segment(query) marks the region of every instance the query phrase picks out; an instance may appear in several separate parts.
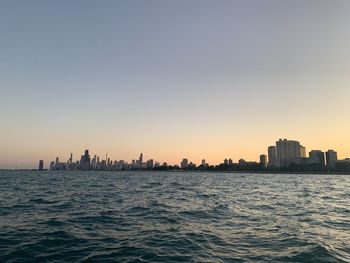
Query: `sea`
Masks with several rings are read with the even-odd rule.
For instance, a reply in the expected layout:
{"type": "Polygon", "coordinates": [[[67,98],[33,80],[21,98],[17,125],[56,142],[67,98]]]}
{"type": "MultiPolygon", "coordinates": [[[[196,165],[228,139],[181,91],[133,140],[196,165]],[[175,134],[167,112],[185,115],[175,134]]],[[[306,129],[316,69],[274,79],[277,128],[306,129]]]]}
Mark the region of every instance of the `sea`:
{"type": "Polygon", "coordinates": [[[147,172],[43,171],[0,171],[0,262],[309,262],[350,262],[350,176],[330,174],[281,174],[178,172],[147,172]]]}

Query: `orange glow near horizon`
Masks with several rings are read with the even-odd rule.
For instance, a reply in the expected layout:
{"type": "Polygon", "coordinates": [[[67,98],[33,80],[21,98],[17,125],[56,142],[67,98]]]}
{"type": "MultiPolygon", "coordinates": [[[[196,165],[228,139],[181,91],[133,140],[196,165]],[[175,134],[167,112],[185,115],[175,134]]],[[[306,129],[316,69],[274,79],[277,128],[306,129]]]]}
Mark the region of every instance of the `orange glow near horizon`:
{"type": "Polygon", "coordinates": [[[150,1],[126,2],[109,1],[101,5],[94,1],[84,1],[79,8],[67,12],[67,3],[59,1],[44,5],[28,1],[26,9],[9,1],[0,11],[2,20],[9,22],[0,24],[3,40],[0,49],[1,86],[0,107],[1,132],[0,141],[0,168],[36,168],[40,159],[44,159],[46,168],[57,156],[64,162],[72,152],[76,161],[86,148],[103,158],[107,152],[112,159],[131,161],[142,152],[146,158],[178,165],[184,156],[198,165],[203,158],[211,164],[219,164],[227,157],[236,162],[241,158],[257,162],[260,154],[267,153],[267,148],[281,138],[300,141],[306,148],[307,154],[311,149],[336,150],[340,159],[350,157],[350,125],[346,118],[349,114],[350,82],[350,34],[350,1],[317,1],[264,1],[263,9],[261,1],[223,1],[219,4],[215,1],[150,1]]]}

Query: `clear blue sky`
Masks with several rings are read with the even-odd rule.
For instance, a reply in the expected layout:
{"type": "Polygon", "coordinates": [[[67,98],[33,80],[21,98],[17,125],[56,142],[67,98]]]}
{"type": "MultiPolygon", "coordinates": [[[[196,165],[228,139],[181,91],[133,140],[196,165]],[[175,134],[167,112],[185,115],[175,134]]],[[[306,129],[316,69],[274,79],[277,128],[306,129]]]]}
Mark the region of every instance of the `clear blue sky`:
{"type": "Polygon", "coordinates": [[[71,151],[76,157],[86,148],[102,156],[107,152],[115,159],[130,159],[143,152],[145,156],[172,163],[179,162],[183,156],[197,162],[204,157],[210,162],[216,162],[228,157],[256,160],[259,154],[266,152],[266,147],[280,137],[299,140],[310,150],[336,148],[342,157],[349,156],[350,126],[346,118],[350,112],[348,101],[350,94],[350,1],[300,1],[261,0],[223,1],[151,1],[10,1],[0,2],[0,117],[1,123],[0,168],[36,167],[38,158],[47,162],[59,155],[65,161],[71,151]]]}

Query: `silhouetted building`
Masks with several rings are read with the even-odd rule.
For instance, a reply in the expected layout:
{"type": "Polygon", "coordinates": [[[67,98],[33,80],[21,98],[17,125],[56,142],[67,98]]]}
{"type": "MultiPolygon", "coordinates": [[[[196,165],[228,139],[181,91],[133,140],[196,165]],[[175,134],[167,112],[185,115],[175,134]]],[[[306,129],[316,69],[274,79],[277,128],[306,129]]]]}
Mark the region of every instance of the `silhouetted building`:
{"type": "Polygon", "coordinates": [[[59,157],[56,157],[55,166],[56,169],[60,168],[59,167],[60,162],[59,161],[59,157]]]}
{"type": "Polygon", "coordinates": [[[276,147],[274,146],[269,146],[268,149],[268,166],[272,167],[276,167],[277,166],[277,162],[276,147]]]}
{"type": "Polygon", "coordinates": [[[188,163],[188,159],[184,158],[182,161],[180,167],[181,165],[181,169],[187,169],[189,165],[188,163]]]}
{"type": "Polygon", "coordinates": [[[260,155],[260,165],[265,168],[266,166],[267,168],[267,156],[265,154],[261,154],[263,155],[260,155]]]}
{"type": "Polygon", "coordinates": [[[153,169],[154,165],[154,160],[152,159],[148,160],[146,163],[147,169],[153,169]]]}
{"type": "Polygon", "coordinates": [[[188,166],[188,169],[192,170],[196,168],[196,164],[191,162],[190,162],[188,166]]]}
{"type": "Polygon", "coordinates": [[[350,172],[350,159],[348,158],[347,158],[343,160],[338,160],[336,161],[334,167],[335,165],[335,169],[336,171],[345,172],[350,172]]]}
{"type": "Polygon", "coordinates": [[[326,164],[328,168],[334,168],[335,166],[336,161],[338,160],[337,156],[337,152],[333,150],[328,150],[326,153],[326,164]]]}
{"type": "Polygon", "coordinates": [[[141,169],[142,168],[143,160],[143,153],[141,153],[139,157],[139,168],[141,169]]]}
{"type": "Polygon", "coordinates": [[[323,166],[325,166],[325,157],[324,152],[323,152],[320,150],[313,150],[309,152],[309,157],[311,162],[315,162],[321,164],[323,166]]]}
{"type": "Polygon", "coordinates": [[[246,161],[244,159],[240,159],[238,162],[239,166],[245,166],[246,165],[246,161]]]}
{"type": "Polygon", "coordinates": [[[89,150],[85,150],[84,156],[83,154],[81,157],[80,165],[83,170],[89,170],[90,168],[90,161],[91,161],[90,159],[89,150]]]}
{"type": "Polygon", "coordinates": [[[39,163],[38,170],[41,171],[44,169],[44,160],[39,160],[39,163]]]}
{"type": "Polygon", "coordinates": [[[53,160],[50,164],[50,170],[54,170],[55,168],[55,163],[53,160]]]}

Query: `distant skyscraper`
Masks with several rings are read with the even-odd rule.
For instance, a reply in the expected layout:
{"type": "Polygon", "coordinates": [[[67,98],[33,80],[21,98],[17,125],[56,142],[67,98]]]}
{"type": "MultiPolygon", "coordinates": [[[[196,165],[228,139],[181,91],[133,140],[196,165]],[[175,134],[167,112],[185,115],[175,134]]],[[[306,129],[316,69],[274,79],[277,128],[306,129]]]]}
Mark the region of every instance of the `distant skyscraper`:
{"type": "Polygon", "coordinates": [[[148,160],[146,163],[147,169],[152,169],[154,166],[154,160],[152,159],[148,160]]]}
{"type": "Polygon", "coordinates": [[[323,152],[320,150],[313,150],[309,152],[309,155],[310,159],[311,159],[320,164],[323,166],[325,166],[325,156],[324,152],[323,152]]]}
{"type": "Polygon", "coordinates": [[[85,150],[84,156],[83,154],[81,157],[81,159],[80,164],[82,169],[84,170],[88,170],[90,169],[90,165],[91,159],[90,160],[89,150],[85,150]]]}
{"type": "Polygon", "coordinates": [[[143,153],[141,153],[139,159],[139,168],[142,168],[143,162],[143,153]]]}
{"type": "Polygon", "coordinates": [[[41,171],[45,168],[43,168],[44,166],[44,160],[39,160],[39,165],[38,170],[41,171]]]}
{"type": "Polygon", "coordinates": [[[60,164],[59,159],[59,157],[56,157],[55,165],[55,169],[59,169],[60,164]]]}
{"type": "Polygon", "coordinates": [[[276,147],[274,146],[269,146],[268,149],[268,166],[272,167],[276,167],[277,165],[277,164],[276,147]]]}
{"type": "Polygon", "coordinates": [[[337,152],[333,150],[328,150],[326,153],[326,164],[328,168],[334,168],[335,166],[335,164],[337,160],[337,152]]]}
{"type": "Polygon", "coordinates": [[[91,165],[93,169],[96,169],[97,165],[97,155],[94,155],[94,157],[91,162],[91,165]]]}
{"type": "Polygon", "coordinates": [[[184,158],[181,163],[181,168],[183,169],[187,169],[188,167],[188,159],[184,158]]]}
{"type": "Polygon", "coordinates": [[[260,163],[262,166],[263,167],[267,167],[267,156],[265,154],[261,154],[263,155],[260,155],[260,163]]]}
{"type": "Polygon", "coordinates": [[[205,159],[202,159],[201,165],[204,166],[206,166],[206,163],[205,159]]]}
{"type": "Polygon", "coordinates": [[[287,167],[292,163],[298,160],[300,160],[304,154],[304,149],[305,149],[301,144],[300,146],[300,142],[291,140],[283,139],[285,140],[279,139],[276,143],[277,162],[277,166],[280,167],[287,167]]]}

